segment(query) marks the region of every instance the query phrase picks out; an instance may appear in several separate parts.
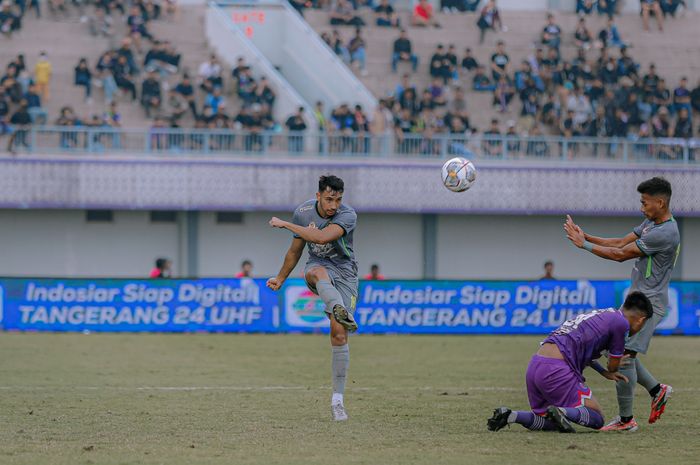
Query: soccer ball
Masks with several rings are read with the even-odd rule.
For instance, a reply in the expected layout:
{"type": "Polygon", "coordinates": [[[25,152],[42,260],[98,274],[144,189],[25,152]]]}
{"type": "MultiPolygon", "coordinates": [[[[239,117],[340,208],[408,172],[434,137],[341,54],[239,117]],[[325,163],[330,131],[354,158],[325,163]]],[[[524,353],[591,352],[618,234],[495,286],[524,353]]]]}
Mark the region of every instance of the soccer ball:
{"type": "Polygon", "coordinates": [[[456,157],[446,161],[442,167],[442,180],[445,187],[454,192],[462,192],[467,190],[475,183],[477,171],[473,163],[468,159],[460,157],[456,157]]]}

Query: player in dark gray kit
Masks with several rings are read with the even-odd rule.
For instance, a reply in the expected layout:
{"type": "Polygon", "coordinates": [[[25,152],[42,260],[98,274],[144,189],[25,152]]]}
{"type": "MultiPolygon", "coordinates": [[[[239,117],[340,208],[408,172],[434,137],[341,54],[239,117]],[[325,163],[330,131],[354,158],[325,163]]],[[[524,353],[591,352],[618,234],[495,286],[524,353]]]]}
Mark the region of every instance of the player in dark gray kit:
{"type": "Polygon", "coordinates": [[[332,355],[332,370],[333,392],[331,402],[332,418],[337,421],[347,420],[343,398],[349,358],[348,333],[356,331],[358,327],[353,317],[358,293],[358,269],[353,247],[353,235],[357,219],[354,209],[342,203],[344,184],[337,176],[320,176],[316,198],[303,203],[295,210],[292,223],[273,217],[268,224],[273,227],[287,229],[293,233],[294,237],[278,275],[267,280],[267,286],[274,290],[279,290],[302,256],[304,246],[308,244],[309,257],[304,270],[304,276],[308,287],[324,301],[330,324],[332,355]]]}
{"type": "Polygon", "coordinates": [[[672,272],[680,251],[680,236],[677,224],[670,211],[671,185],[665,178],[655,177],[640,183],[637,189],[641,196],[641,210],[646,219],[630,233],[622,238],[601,238],[586,234],[568,215],[564,228],[569,239],[575,245],[603,258],[620,262],[637,258],[631,277],[631,291],[642,291],[653,304],[654,315],[639,332],[626,341],[625,352],[631,358],[619,371],[628,378],[628,382],[618,381],[616,385],[620,416],[604,427],[602,431],[636,431],[639,427],[633,416],[634,389],[637,382],[647,389],[652,398],[651,411],[648,422],[655,423],[664,412],[667,401],[672,391],[672,387],[658,382],[636,357],[637,353],[646,354],[655,329],[666,313],[668,306],[668,288],[672,272]]]}

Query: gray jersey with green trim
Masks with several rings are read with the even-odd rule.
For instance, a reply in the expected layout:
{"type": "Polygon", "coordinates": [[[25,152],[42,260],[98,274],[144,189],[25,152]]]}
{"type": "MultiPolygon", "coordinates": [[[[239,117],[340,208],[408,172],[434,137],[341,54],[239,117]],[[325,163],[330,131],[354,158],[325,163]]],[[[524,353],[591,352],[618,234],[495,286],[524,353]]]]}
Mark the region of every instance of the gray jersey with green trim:
{"type": "Polygon", "coordinates": [[[309,263],[317,263],[321,265],[331,265],[342,275],[349,277],[357,277],[357,264],[353,248],[353,234],[356,226],[357,216],[353,208],[343,203],[333,217],[327,218],[320,217],[317,208],[317,201],[313,199],[305,202],[296,209],[293,216],[293,223],[303,227],[314,226],[319,229],[323,229],[330,224],[338,224],[346,233],[339,239],[328,244],[315,244],[308,241],[309,263]]]}
{"type": "Polygon", "coordinates": [[[680,251],[680,235],[675,219],[671,218],[670,220],[657,224],[647,219],[632,231],[639,237],[636,241],[637,246],[645,255],[639,258],[636,262],[631,275],[631,291],[637,290],[643,292],[650,300],[654,308],[654,312],[661,316],[665,315],[668,305],[668,288],[672,272],[680,251]]]}

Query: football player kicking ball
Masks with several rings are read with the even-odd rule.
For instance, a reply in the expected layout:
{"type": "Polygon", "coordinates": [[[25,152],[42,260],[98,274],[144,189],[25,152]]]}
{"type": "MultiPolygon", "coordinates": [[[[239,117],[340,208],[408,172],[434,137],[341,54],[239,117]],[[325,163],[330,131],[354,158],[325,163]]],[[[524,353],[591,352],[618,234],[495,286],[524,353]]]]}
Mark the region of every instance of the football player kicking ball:
{"type": "Polygon", "coordinates": [[[637,189],[640,194],[641,210],[646,219],[624,238],[601,238],[586,234],[569,216],[564,226],[568,239],[575,245],[600,257],[621,262],[633,258],[638,258],[632,271],[630,291],[642,291],[652,302],[654,314],[641,331],[627,341],[625,349],[631,360],[620,369],[629,381],[618,382],[616,388],[620,415],[604,427],[602,431],[636,431],[639,427],[633,416],[633,402],[636,383],[643,384],[652,398],[649,423],[655,423],[663,413],[667,402],[672,392],[672,387],[661,383],[646,369],[637,357],[637,353],[646,354],[654,331],[665,315],[669,302],[668,289],[672,271],[680,251],[680,237],[678,227],[670,211],[671,185],[665,178],[655,177],[640,183],[637,189]]]}
{"type": "Polygon", "coordinates": [[[488,430],[497,431],[512,423],[517,423],[531,430],[559,431],[566,433],[575,433],[572,423],[599,430],[604,423],[601,407],[593,397],[590,389],[584,383],[583,371],[586,366],[590,366],[606,378],[615,381],[628,380],[617,371],[624,356],[626,334],[636,334],[652,316],[653,312],[649,299],[640,292],[631,292],[619,310],[612,309],[596,310],[578,316],[564,323],[547,337],[529,363],[526,374],[526,385],[531,411],[513,411],[505,407],[497,408],[487,423],[488,430]],[[597,361],[603,351],[608,351],[607,369],[602,367],[597,361]]]}
{"type": "Polygon", "coordinates": [[[330,334],[332,350],[332,378],[333,392],[331,402],[332,417],[336,421],[343,421],[348,419],[344,406],[343,398],[349,361],[348,333],[356,331],[358,327],[353,317],[358,291],[358,268],[353,249],[353,235],[357,217],[355,211],[349,206],[342,204],[344,184],[340,178],[333,176],[321,176],[319,182],[316,198],[305,202],[296,209],[291,223],[274,217],[269,222],[270,226],[290,230],[294,237],[278,275],[267,280],[267,286],[275,291],[279,290],[302,256],[304,245],[308,244],[309,257],[303,274],[308,287],[323,300],[330,323],[330,334]]]}

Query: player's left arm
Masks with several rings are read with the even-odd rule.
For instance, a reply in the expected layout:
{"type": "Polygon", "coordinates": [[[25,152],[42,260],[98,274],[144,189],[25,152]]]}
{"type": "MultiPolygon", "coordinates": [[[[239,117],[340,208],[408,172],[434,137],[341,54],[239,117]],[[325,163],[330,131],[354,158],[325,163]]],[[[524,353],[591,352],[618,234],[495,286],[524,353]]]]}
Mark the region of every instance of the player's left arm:
{"type": "Polygon", "coordinates": [[[330,243],[339,239],[345,234],[345,230],[340,226],[338,224],[332,223],[322,229],[320,229],[313,227],[305,227],[273,217],[269,222],[270,226],[289,230],[291,232],[305,241],[321,245],[330,243]]]}

